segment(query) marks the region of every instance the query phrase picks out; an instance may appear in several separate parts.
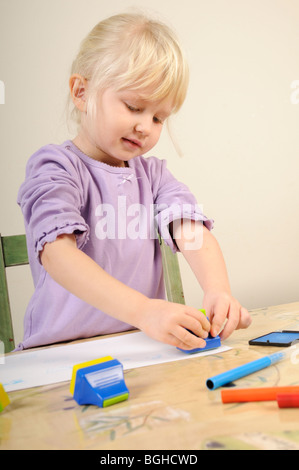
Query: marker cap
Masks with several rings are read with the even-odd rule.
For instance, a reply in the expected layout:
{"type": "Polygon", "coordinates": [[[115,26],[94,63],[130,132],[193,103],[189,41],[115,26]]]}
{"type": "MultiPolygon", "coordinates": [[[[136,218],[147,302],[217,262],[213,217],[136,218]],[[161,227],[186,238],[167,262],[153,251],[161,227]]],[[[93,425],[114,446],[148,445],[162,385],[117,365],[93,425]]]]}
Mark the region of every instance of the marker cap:
{"type": "Polygon", "coordinates": [[[288,393],[290,394],[281,394],[277,395],[277,401],[279,408],[294,408],[299,407],[299,394],[294,394],[288,393]]]}

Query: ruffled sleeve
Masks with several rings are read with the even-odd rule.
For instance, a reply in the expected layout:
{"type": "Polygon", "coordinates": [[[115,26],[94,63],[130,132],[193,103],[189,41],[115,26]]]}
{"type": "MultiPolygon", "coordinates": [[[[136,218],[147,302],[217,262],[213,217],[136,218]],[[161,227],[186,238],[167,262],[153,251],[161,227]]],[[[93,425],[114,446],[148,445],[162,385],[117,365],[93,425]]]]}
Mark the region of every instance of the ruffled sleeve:
{"type": "Polygon", "coordinates": [[[27,236],[31,239],[37,258],[45,243],[54,241],[59,235],[75,233],[78,247],[82,248],[88,239],[89,228],[81,214],[82,200],[82,184],[76,166],[76,162],[72,162],[63,152],[55,146],[46,146],[38,151],[29,159],[26,170],[26,178],[19,191],[17,201],[23,212],[27,236]]]}

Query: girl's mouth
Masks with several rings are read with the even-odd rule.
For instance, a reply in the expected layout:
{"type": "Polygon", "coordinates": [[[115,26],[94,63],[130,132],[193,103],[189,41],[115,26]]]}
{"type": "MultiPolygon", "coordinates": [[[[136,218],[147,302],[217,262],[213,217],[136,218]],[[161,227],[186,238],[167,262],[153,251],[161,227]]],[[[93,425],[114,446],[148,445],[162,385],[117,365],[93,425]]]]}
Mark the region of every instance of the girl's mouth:
{"type": "Polygon", "coordinates": [[[135,139],[132,139],[122,138],[122,141],[128,146],[133,149],[139,148],[143,147],[142,146],[141,142],[135,139]]]}

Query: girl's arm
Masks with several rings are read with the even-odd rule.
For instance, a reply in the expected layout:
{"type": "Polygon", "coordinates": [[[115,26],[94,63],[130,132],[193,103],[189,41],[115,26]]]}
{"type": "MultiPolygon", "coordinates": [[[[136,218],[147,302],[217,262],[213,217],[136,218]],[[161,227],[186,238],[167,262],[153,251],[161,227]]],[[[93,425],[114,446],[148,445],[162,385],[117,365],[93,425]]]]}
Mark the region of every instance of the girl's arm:
{"type": "Polygon", "coordinates": [[[142,330],[149,336],[155,339],[184,349],[190,349],[203,347],[210,328],[210,324],[202,313],[194,308],[161,300],[151,299],[124,284],[108,274],[86,254],[77,248],[75,235],[62,235],[53,242],[45,244],[40,256],[41,261],[45,269],[55,281],[73,294],[89,304],[111,316],[142,330]],[[189,333],[187,329],[193,331],[198,337],[189,333]]]}
{"type": "Polygon", "coordinates": [[[241,306],[239,302],[232,296],[228,277],[224,259],[221,250],[217,241],[208,229],[200,222],[181,220],[183,221],[175,221],[172,228],[173,236],[179,249],[183,254],[195,275],[204,292],[203,306],[211,322],[211,334],[214,336],[218,335],[222,328],[221,336],[223,340],[228,337],[235,329],[248,327],[251,323],[251,318],[247,310],[241,306]]]}

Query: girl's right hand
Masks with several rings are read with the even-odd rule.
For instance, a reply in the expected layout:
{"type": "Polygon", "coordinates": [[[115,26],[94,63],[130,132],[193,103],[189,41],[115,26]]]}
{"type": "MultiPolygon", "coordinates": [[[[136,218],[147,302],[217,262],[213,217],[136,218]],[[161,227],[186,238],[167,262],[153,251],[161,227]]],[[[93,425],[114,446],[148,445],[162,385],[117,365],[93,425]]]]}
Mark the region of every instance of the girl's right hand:
{"type": "Polygon", "coordinates": [[[139,315],[138,327],[146,334],[154,339],[182,349],[188,350],[205,347],[206,343],[204,339],[208,337],[211,325],[205,315],[195,308],[180,304],[169,302],[165,300],[153,299],[148,299],[139,315]],[[190,333],[188,330],[192,331],[194,334],[190,333]]]}

